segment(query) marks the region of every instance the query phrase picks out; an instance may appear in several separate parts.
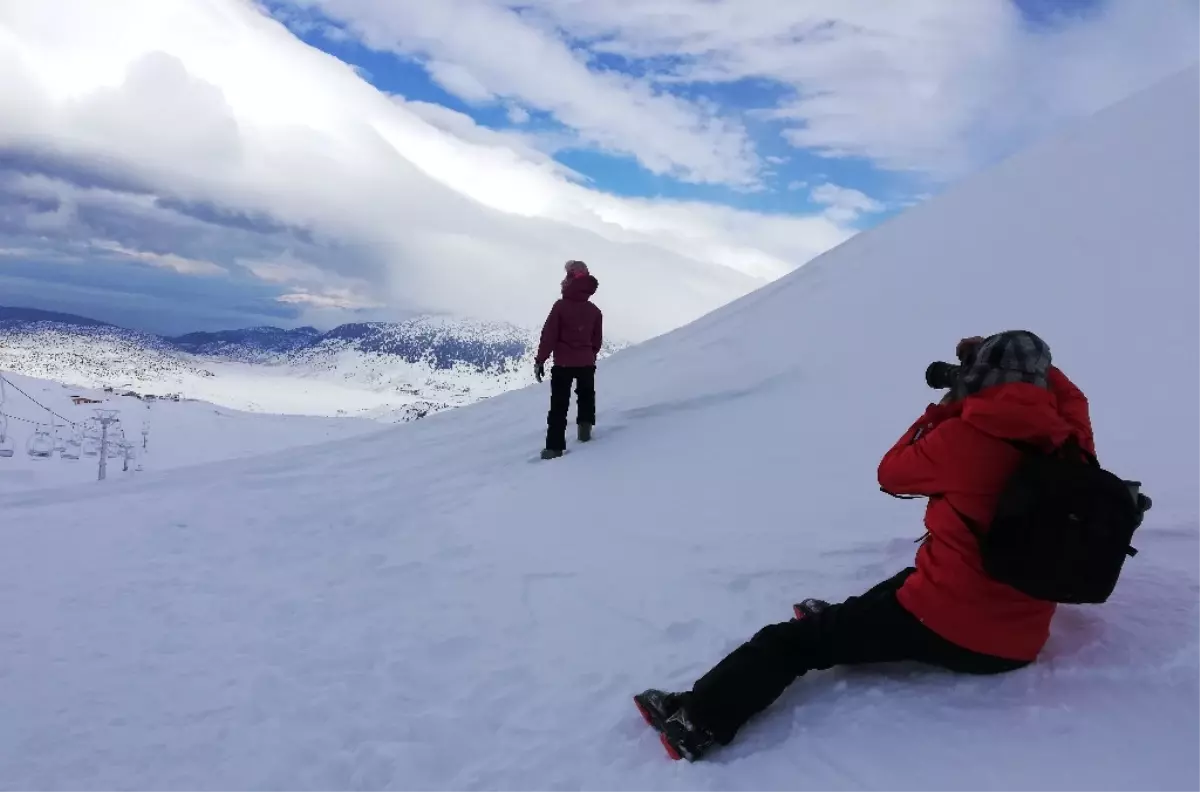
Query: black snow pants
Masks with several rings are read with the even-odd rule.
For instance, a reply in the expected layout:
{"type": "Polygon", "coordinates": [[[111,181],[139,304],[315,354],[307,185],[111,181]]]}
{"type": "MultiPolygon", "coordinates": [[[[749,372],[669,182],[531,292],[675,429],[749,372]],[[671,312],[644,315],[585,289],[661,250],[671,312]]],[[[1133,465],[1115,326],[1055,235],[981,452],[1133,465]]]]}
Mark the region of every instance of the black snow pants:
{"type": "Polygon", "coordinates": [[[693,721],[710,731],[718,743],[728,744],[747,720],[773,703],[794,680],[811,670],[822,670],[837,666],[912,660],[962,673],[993,674],[1024,668],[1028,662],[980,654],[955,645],[932,632],[898,603],[895,593],[913,569],[909,568],[862,594],[799,620],[766,626],[697,681],[683,701],[693,721]]]}
{"type": "Polygon", "coordinates": [[[546,449],[562,451],[566,449],[566,430],[571,399],[571,385],[575,383],[577,399],[577,423],[594,425],[596,414],[595,389],[595,366],[583,367],[566,367],[554,365],[551,371],[551,404],[547,420],[546,449]]]}

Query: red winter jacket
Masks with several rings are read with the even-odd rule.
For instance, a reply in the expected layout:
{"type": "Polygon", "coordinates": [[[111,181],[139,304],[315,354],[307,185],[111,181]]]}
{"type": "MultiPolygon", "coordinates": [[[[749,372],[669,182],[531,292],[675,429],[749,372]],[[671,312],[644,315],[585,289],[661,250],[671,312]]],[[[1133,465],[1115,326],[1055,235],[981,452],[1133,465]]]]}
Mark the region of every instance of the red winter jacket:
{"type": "Polygon", "coordinates": [[[555,365],[565,367],[593,367],[602,345],[602,311],[588,300],[598,289],[598,280],[590,275],[567,279],[562,290],[563,297],[555,302],[545,322],[535,362],[542,365],[553,353],[555,365]]]}
{"type": "Polygon", "coordinates": [[[948,405],[932,406],[883,458],[877,471],[881,488],[894,495],[931,495],[924,520],[929,535],[916,554],[916,570],[896,593],[900,604],[934,632],[952,643],[976,652],[1018,660],[1034,660],[1047,640],[1056,604],[1029,597],[983,573],[977,541],[955,510],[985,525],[991,519],[1003,485],[1018,463],[1020,453],[1004,440],[1016,440],[1049,448],[1060,444],[1073,434],[1088,452],[1095,453],[1087,399],[1061,371],[1052,367],[1049,372],[1049,390],[1023,383],[995,386],[948,405]]]}

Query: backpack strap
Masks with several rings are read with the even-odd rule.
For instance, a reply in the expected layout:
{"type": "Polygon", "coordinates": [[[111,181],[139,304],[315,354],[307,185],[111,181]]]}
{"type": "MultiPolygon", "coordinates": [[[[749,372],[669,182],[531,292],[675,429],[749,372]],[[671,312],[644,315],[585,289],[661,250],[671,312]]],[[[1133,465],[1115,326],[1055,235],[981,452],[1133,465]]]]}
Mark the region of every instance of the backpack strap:
{"type": "MultiPolygon", "coordinates": [[[[1049,453],[1060,458],[1081,460],[1094,467],[1100,467],[1097,457],[1083,448],[1077,436],[1072,434],[1060,445],[1055,448],[1049,453]]],[[[1045,454],[1045,452],[1029,444],[1010,441],[1010,444],[1027,453],[1045,454]]]]}

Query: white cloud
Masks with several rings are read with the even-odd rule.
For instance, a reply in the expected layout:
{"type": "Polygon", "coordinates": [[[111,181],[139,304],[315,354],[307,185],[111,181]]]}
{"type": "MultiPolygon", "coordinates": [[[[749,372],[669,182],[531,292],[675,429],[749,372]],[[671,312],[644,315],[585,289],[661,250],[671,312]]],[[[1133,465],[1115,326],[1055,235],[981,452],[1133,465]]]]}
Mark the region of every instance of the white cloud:
{"type": "Polygon", "coordinates": [[[246,259],[238,259],[237,263],[265,282],[277,284],[288,284],[322,282],[329,276],[323,270],[286,252],[274,259],[268,260],[246,259]]]}
{"type": "Polygon", "coordinates": [[[858,190],[837,185],[828,182],[816,186],[811,189],[809,197],[812,202],[826,206],[825,215],[836,222],[843,223],[854,223],[863,213],[879,213],[887,207],[858,190]]]}
{"type": "Polygon", "coordinates": [[[370,284],[356,278],[348,278],[332,273],[285,250],[279,255],[270,259],[237,259],[237,263],[263,282],[284,287],[288,290],[275,299],[279,302],[296,305],[347,310],[356,310],[385,307],[384,304],[366,296],[371,290],[370,284]]]}
{"type": "Polygon", "coordinates": [[[510,122],[518,125],[527,123],[531,117],[530,113],[524,108],[516,104],[509,104],[507,108],[507,116],[510,122]]]}
{"type": "Polygon", "coordinates": [[[457,63],[434,60],[426,63],[426,68],[432,79],[448,91],[470,102],[487,102],[495,96],[469,69],[457,63]]]}
{"type": "Polygon", "coordinates": [[[349,291],[335,289],[324,292],[316,293],[300,290],[284,294],[276,298],[278,302],[327,309],[352,310],[381,307],[379,303],[373,302],[349,291]]]}
{"type": "Polygon", "coordinates": [[[584,181],[585,177],[562,165],[553,159],[553,154],[578,142],[562,133],[536,133],[492,129],[478,124],[470,116],[438,104],[393,97],[394,101],[435,127],[463,141],[499,150],[514,151],[525,159],[542,165],[571,180],[584,181]]]}
{"type": "Polygon", "coordinates": [[[1052,28],[1031,27],[1011,0],[870,2],[749,0],[605,0],[451,0],[387,3],[376,0],[301,0],[346,21],[368,44],[468,68],[495,94],[545,110],[600,145],[632,154],[652,170],[675,169],[689,178],[751,184],[763,168],[736,116],[715,116],[704,103],[671,97],[663,91],[689,83],[729,83],[748,78],[769,80],[791,91],[778,103],[753,114],[786,123],[784,137],[794,145],[830,156],[862,156],[884,167],[948,178],[970,169],[1068,120],[1099,109],[1196,59],[1199,21],[1195,0],[1109,0],[1052,28]],[[613,54],[634,61],[645,76],[634,79],[601,69],[590,56],[613,54]]]}
{"type": "Polygon", "coordinates": [[[209,261],[188,258],[172,253],[161,253],[132,249],[111,240],[97,240],[90,243],[93,249],[168,270],[187,275],[218,276],[229,274],[226,269],[209,261]]]}
{"type": "MultiPolygon", "coordinates": [[[[0,148],[20,152],[52,152],[59,160],[103,172],[137,189],[109,197],[126,211],[161,214],[155,196],[247,217],[265,216],[286,227],[302,229],[340,253],[313,262],[330,280],[280,284],[298,301],[312,303],[314,294],[354,302],[364,294],[397,310],[449,311],[535,324],[556,294],[562,260],[587,259],[602,283],[599,295],[615,335],[635,339],[671,329],[786,272],[852,235],[852,230],[826,217],[772,217],[696,203],[622,199],[590,189],[543,154],[544,139],[481,129],[464,116],[383,95],[342,62],[305,44],[244,0],[131,0],[102,4],[81,0],[0,4],[0,148]]],[[[201,274],[221,265],[196,252],[176,251],[177,259],[142,257],[144,263],[201,274]]],[[[702,121],[688,150],[705,148],[702,121]]],[[[140,254],[148,248],[121,237],[122,249],[140,254]]],[[[725,161],[719,147],[705,149],[713,164],[725,161]]],[[[654,138],[656,122],[639,123],[645,138],[654,138]]],[[[659,140],[652,145],[668,152],[673,141],[659,140]]],[[[642,107],[659,108],[657,98],[642,107]]]]}
{"type": "Polygon", "coordinates": [[[576,131],[581,139],[601,149],[633,156],[648,170],[690,181],[756,186],[760,162],[743,124],[706,104],[682,99],[646,80],[599,68],[561,36],[558,30],[530,12],[530,4],[493,2],[489,0],[438,0],[434,2],[380,2],[376,0],[297,0],[296,6],[317,7],[345,24],[369,46],[421,57],[437,83],[468,102],[484,102],[496,98],[516,100],[529,107],[551,113],[561,122],[576,131]]]}

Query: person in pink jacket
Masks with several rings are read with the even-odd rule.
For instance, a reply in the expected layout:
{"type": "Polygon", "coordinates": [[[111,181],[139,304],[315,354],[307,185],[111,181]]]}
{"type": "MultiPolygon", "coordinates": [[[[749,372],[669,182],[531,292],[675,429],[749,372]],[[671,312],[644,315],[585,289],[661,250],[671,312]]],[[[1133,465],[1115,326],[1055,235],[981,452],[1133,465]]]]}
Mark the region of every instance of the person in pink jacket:
{"type": "Polygon", "coordinates": [[[596,361],[603,342],[602,311],[589,300],[598,288],[598,282],[582,261],[572,260],[565,264],[566,276],[561,284],[562,297],[555,302],[544,324],[535,361],[535,377],[539,383],[543,381],[546,361],[553,355],[554,363],[551,372],[551,403],[547,418],[547,434],[542,459],[552,459],[562,456],[566,447],[566,429],[570,405],[572,383],[576,386],[578,438],[580,442],[589,442],[596,415],[595,392],[596,361]]]}

